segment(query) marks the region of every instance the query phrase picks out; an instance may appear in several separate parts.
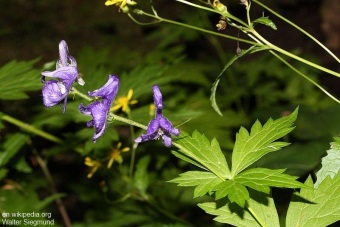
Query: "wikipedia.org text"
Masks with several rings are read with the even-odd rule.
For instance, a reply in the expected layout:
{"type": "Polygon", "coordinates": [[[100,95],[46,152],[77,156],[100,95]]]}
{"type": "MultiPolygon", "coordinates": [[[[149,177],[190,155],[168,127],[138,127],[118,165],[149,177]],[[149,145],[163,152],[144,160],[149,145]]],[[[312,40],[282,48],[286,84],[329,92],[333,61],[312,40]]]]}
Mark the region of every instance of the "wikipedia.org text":
{"type": "Polygon", "coordinates": [[[5,226],[34,226],[53,226],[54,224],[54,220],[51,213],[39,212],[2,212],[1,216],[2,216],[1,224],[5,226]]]}

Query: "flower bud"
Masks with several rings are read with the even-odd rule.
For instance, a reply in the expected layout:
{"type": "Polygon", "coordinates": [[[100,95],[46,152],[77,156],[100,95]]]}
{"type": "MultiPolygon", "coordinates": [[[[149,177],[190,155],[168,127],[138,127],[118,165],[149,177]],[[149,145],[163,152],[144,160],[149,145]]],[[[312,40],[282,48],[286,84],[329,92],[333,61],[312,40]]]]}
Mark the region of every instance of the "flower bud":
{"type": "Polygon", "coordinates": [[[121,9],[123,13],[129,13],[129,9],[130,10],[128,6],[126,5],[123,6],[119,9],[121,9]]]}
{"type": "Polygon", "coordinates": [[[240,0],[241,4],[245,5],[247,8],[249,4],[248,0],[240,0]]]}
{"type": "Polygon", "coordinates": [[[226,18],[222,17],[221,17],[219,21],[216,25],[218,31],[222,31],[223,30],[227,27],[227,23],[226,18]]]}
{"type": "Polygon", "coordinates": [[[227,12],[227,7],[218,0],[214,0],[213,3],[213,7],[218,11],[222,13],[227,13],[228,11],[227,12]]]}

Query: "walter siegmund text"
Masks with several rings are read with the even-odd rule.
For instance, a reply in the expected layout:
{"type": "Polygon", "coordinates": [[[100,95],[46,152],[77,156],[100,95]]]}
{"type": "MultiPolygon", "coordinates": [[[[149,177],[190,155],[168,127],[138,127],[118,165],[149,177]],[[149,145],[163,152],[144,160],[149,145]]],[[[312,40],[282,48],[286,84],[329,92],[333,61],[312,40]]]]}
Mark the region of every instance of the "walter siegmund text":
{"type": "Polygon", "coordinates": [[[2,213],[2,219],[1,223],[5,226],[46,226],[51,226],[55,224],[53,219],[51,213],[47,213],[41,212],[43,213],[35,212],[17,212],[13,213],[13,212],[9,213],[6,212],[2,213]]]}

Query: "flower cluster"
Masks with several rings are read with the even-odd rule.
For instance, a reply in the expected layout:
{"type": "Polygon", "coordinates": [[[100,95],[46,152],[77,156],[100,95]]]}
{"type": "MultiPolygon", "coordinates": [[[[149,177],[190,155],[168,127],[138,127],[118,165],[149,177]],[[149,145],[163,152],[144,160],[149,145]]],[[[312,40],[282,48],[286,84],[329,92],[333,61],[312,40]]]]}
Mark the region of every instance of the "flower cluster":
{"type": "MultiPolygon", "coordinates": [[[[60,57],[56,64],[56,71],[48,71],[42,72],[42,80],[44,84],[42,91],[43,98],[43,102],[46,107],[51,107],[59,103],[64,99],[63,113],[66,109],[67,97],[74,82],[78,77],[77,61],[69,54],[67,43],[63,40],[59,44],[59,55],[60,57]],[[45,81],[45,77],[51,77],[56,79],[45,81]]],[[[78,82],[82,85],[85,83],[78,82]]]]}
{"type": "MultiPolygon", "coordinates": [[[[92,120],[87,123],[87,127],[94,127],[95,131],[93,137],[93,142],[103,135],[106,129],[108,117],[110,113],[110,107],[112,112],[113,111],[122,108],[122,112],[130,113],[129,105],[136,104],[138,100],[131,100],[134,91],[130,89],[127,96],[119,98],[115,103],[116,104],[113,108],[111,106],[114,101],[118,91],[120,82],[118,77],[114,75],[109,75],[108,81],[100,88],[87,94],[92,97],[93,102],[86,106],[81,103],[79,106],[79,110],[82,114],[92,116],[92,120]]],[[[56,64],[56,70],[51,72],[42,72],[42,80],[44,84],[42,90],[43,102],[46,107],[51,107],[59,103],[64,99],[63,113],[66,109],[67,97],[71,90],[74,81],[78,80],[79,84],[84,85],[84,83],[78,76],[78,72],[76,60],[69,54],[68,47],[65,41],[61,41],[59,45],[59,53],[60,57],[56,64]],[[44,77],[52,77],[56,79],[46,81],[44,77]]],[[[162,109],[164,108],[161,91],[158,86],[154,85],[152,88],[154,101],[155,114],[155,118],[151,120],[147,128],[147,132],[134,140],[139,143],[151,140],[157,140],[161,137],[165,146],[170,147],[172,143],[171,135],[179,136],[179,130],[173,127],[170,121],[162,115],[162,109]]],[[[119,162],[119,159],[116,153],[111,158],[109,166],[111,166],[113,161],[115,160],[119,162]]],[[[88,160],[86,160],[90,167],[93,163],[88,160]]],[[[99,168],[96,164],[95,168],[99,168]]]]}
{"type": "Polygon", "coordinates": [[[102,87],[92,92],[88,92],[88,95],[94,97],[100,97],[101,99],[94,102],[85,107],[82,103],[78,106],[81,113],[87,115],[91,115],[93,119],[87,123],[87,126],[90,127],[94,126],[95,130],[95,133],[93,137],[93,142],[95,142],[98,138],[104,134],[106,127],[107,121],[107,117],[112,103],[118,91],[119,85],[119,78],[113,75],[109,75],[108,82],[102,87]]]}
{"type": "Polygon", "coordinates": [[[163,140],[163,144],[167,147],[171,147],[172,141],[171,134],[176,136],[180,133],[178,129],[173,127],[171,122],[166,118],[162,115],[162,110],[164,107],[162,99],[162,95],[158,86],[154,85],[152,88],[153,92],[154,103],[156,116],[153,120],[151,120],[148,126],[146,134],[144,134],[134,140],[135,142],[139,143],[151,140],[157,140],[160,138],[164,139],[163,140]]]}

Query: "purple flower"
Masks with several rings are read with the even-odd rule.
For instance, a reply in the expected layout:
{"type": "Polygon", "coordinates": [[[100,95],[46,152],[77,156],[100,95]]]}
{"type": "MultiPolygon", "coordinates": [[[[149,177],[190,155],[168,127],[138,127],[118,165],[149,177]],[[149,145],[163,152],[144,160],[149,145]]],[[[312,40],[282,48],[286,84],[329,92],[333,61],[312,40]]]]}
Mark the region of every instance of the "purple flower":
{"type": "MultiPolygon", "coordinates": [[[[67,43],[63,39],[59,44],[59,54],[60,58],[58,60],[56,64],[56,71],[48,71],[42,72],[42,80],[44,83],[43,89],[42,87],[43,102],[46,107],[51,107],[55,105],[64,100],[63,113],[66,109],[67,97],[68,93],[69,93],[73,83],[78,77],[78,72],[76,60],[70,55],[69,55],[67,43]],[[58,79],[56,80],[50,80],[45,82],[45,77],[50,77],[58,79]]],[[[84,83],[79,83],[82,85],[84,83]]]]}
{"type": "Polygon", "coordinates": [[[119,86],[119,78],[113,75],[109,75],[109,78],[106,84],[97,90],[92,92],[88,92],[89,95],[93,97],[101,97],[101,100],[96,101],[92,103],[85,107],[82,103],[78,106],[81,113],[87,115],[91,115],[93,119],[87,123],[87,127],[95,127],[95,132],[93,138],[93,142],[96,142],[97,139],[104,134],[106,127],[107,122],[107,118],[109,111],[111,105],[117,93],[119,86]]]}
{"type": "Polygon", "coordinates": [[[146,134],[144,134],[134,140],[135,142],[139,143],[151,140],[158,140],[161,136],[163,140],[163,144],[167,147],[171,147],[172,141],[171,134],[177,136],[180,134],[180,131],[172,126],[172,123],[166,118],[162,115],[162,110],[164,107],[162,99],[162,95],[158,86],[155,84],[152,88],[153,92],[154,103],[156,110],[156,117],[150,121],[149,125],[148,126],[146,134]]]}

